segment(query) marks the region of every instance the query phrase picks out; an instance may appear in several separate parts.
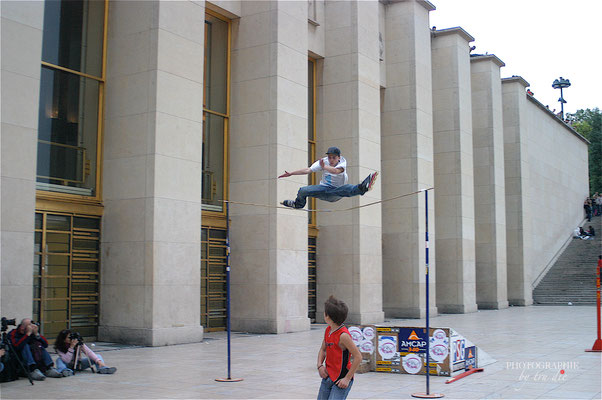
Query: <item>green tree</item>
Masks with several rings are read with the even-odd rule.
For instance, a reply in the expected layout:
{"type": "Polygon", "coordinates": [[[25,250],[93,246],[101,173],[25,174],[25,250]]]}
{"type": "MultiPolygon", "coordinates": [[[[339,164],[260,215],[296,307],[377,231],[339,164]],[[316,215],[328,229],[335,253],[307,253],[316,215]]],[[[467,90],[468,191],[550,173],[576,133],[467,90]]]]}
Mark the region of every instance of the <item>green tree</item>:
{"type": "Polygon", "coordinates": [[[599,108],[589,109],[579,109],[575,114],[570,114],[569,118],[573,120],[572,127],[579,133],[588,139],[591,143],[589,147],[589,172],[590,194],[602,192],[602,113],[599,108]]]}

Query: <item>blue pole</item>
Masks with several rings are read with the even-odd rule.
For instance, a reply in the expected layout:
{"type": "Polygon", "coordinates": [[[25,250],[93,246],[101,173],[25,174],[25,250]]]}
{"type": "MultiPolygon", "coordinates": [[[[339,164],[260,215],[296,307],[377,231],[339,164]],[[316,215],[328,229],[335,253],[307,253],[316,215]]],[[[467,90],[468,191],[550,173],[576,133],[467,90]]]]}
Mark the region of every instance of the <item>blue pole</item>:
{"type": "Polygon", "coordinates": [[[227,230],[226,243],[226,274],[227,296],[227,337],[228,371],[228,375],[227,379],[230,380],[231,378],[231,342],[230,338],[231,334],[230,317],[230,237],[229,214],[229,202],[226,202],[226,226],[227,230]]]}
{"type": "Polygon", "coordinates": [[[425,237],[425,249],[426,271],[426,334],[427,338],[426,355],[426,394],[429,395],[430,393],[429,383],[430,371],[429,352],[430,354],[430,338],[429,315],[429,246],[428,223],[428,190],[425,190],[425,220],[426,224],[425,237]]]}

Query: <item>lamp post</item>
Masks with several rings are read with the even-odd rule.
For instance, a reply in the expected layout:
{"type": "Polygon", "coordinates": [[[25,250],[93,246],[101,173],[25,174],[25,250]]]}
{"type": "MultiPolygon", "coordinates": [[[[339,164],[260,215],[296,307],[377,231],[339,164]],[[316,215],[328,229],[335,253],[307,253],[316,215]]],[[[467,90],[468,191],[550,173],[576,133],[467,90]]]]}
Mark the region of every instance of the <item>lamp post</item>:
{"type": "Polygon", "coordinates": [[[564,104],[567,103],[564,99],[563,96],[563,88],[567,88],[571,86],[569,79],[565,79],[561,77],[560,78],[553,81],[552,87],[555,89],[560,89],[561,93],[561,97],[557,100],[561,103],[561,116],[564,121],[564,104]]]}

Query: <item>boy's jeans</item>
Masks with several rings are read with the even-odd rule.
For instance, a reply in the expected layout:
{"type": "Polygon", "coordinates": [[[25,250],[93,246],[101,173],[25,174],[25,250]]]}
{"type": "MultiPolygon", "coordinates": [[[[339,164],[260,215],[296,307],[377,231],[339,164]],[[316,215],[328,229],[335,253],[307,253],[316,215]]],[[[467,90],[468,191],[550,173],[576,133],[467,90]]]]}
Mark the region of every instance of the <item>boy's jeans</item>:
{"type": "MultiPolygon", "coordinates": [[[[86,357],[82,357],[81,360],[81,369],[83,370],[87,368],[89,368],[91,363],[95,365],[94,366],[98,368],[98,365],[90,360],[90,359],[86,357]]],[[[63,370],[68,369],[70,370],[60,357],[58,357],[56,363],[56,370],[61,374],[63,370]]],[[[104,363],[104,361],[101,355],[97,354],[98,358],[104,363]]]]}
{"type": "Polygon", "coordinates": [[[353,384],[353,378],[350,382],[347,388],[342,389],[335,385],[333,381],[328,377],[322,379],[321,385],[319,391],[317,399],[320,400],[333,400],[346,399],[347,396],[353,384]]]}
{"type": "Polygon", "coordinates": [[[313,197],[330,202],[335,202],[339,200],[343,197],[351,197],[363,194],[358,184],[356,185],[347,184],[339,187],[333,187],[322,185],[312,185],[301,187],[298,192],[295,202],[295,208],[302,208],[305,206],[307,197],[313,197]]]}

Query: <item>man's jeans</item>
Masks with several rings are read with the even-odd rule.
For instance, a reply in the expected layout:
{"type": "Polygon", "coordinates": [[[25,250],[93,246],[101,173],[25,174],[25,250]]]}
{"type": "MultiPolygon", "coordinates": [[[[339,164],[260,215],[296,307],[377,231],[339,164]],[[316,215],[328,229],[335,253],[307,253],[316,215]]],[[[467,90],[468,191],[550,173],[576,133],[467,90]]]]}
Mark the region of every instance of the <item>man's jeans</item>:
{"type": "MultiPolygon", "coordinates": [[[[30,346],[27,343],[23,348],[21,352],[21,356],[27,366],[35,365],[36,363],[31,352],[30,346]]],[[[42,360],[45,366],[50,367],[53,365],[52,359],[46,350],[42,348],[42,360]]]]}
{"type": "MultiPolygon", "coordinates": [[[[92,362],[89,358],[85,357],[82,356],[81,361],[81,370],[83,370],[90,367],[91,363],[92,364],[97,368],[98,368],[98,364],[94,362],[92,362]]],[[[59,373],[62,373],[62,371],[67,369],[72,371],[64,362],[60,357],[58,357],[56,363],[56,368],[59,373]]],[[[96,354],[99,359],[104,363],[104,360],[101,355],[97,354],[96,354]]]]}
{"type": "Polygon", "coordinates": [[[351,388],[353,383],[353,378],[350,382],[346,389],[342,389],[335,385],[333,381],[328,377],[322,379],[321,385],[319,391],[317,399],[320,400],[333,400],[346,399],[347,396],[351,388]]]}
{"type": "Polygon", "coordinates": [[[322,185],[312,185],[301,187],[298,192],[295,202],[295,208],[302,208],[305,206],[307,197],[312,197],[331,202],[335,202],[344,197],[350,197],[364,194],[358,185],[347,184],[339,187],[333,187],[322,185]]]}

